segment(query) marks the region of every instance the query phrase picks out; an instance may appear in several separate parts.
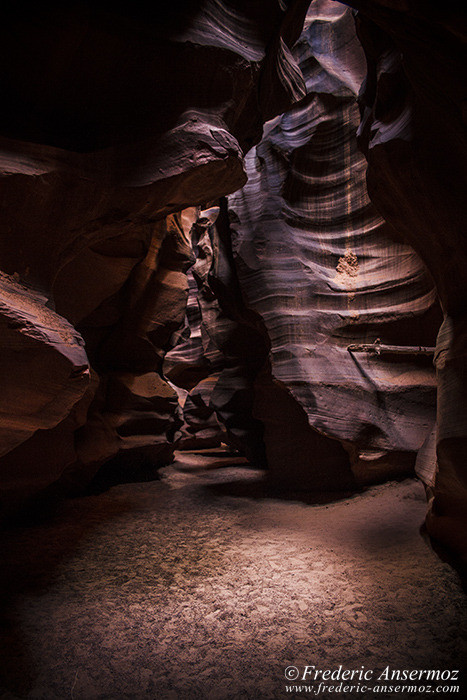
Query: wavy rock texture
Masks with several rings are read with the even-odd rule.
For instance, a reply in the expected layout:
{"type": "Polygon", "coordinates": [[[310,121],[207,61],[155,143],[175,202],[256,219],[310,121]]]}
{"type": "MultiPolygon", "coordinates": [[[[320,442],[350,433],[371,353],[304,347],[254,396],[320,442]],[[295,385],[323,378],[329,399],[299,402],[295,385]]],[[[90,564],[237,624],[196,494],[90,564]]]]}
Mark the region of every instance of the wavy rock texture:
{"type": "Polygon", "coordinates": [[[204,324],[212,341],[222,356],[222,368],[211,397],[211,403],[227,432],[227,440],[233,448],[240,450],[256,466],[266,466],[263,438],[263,424],[253,414],[256,377],[267,360],[270,344],[261,318],[245,304],[233,258],[226,202],[222,200],[218,217],[198,240],[197,250],[211,251],[210,257],[212,261],[209,269],[201,270],[197,280],[199,287],[199,301],[204,324]]]}
{"type": "MultiPolygon", "coordinates": [[[[92,335],[96,323],[102,336],[93,349],[90,341],[88,347],[93,364],[100,369],[101,383],[86,424],[77,437],[77,452],[82,464],[100,463],[115,455],[119,466],[131,465],[141,459],[154,466],[170,457],[176,431],[180,424],[177,394],[162,377],[162,365],[165,352],[172,346],[172,336],[183,321],[188,293],[186,270],[193,262],[189,235],[197,210],[191,208],[168,217],[155,226],[150,247],[144,259],[136,265],[125,287],[124,308],[117,323],[110,327],[100,325],[110,318],[108,303],[97,309],[90,319],[78,325],[84,337],[96,340],[92,335]]],[[[81,464],[77,466],[80,474],[83,470],[81,464]]]]}
{"type": "Polygon", "coordinates": [[[65,319],[44,306],[44,299],[5,274],[0,273],[0,332],[1,336],[0,359],[0,453],[2,457],[2,475],[0,493],[0,509],[7,510],[14,505],[16,492],[20,491],[28,494],[45,486],[58,477],[69,459],[74,431],[85,422],[86,410],[92,391],[88,361],[81,336],[65,319]],[[35,453],[42,448],[47,454],[47,469],[35,470],[35,453]],[[52,434],[69,444],[59,449],[51,449],[43,436],[52,434]]]}
{"type": "Polygon", "coordinates": [[[264,445],[276,484],[301,488],[350,487],[410,469],[418,451],[418,468],[434,496],[427,522],[431,534],[467,557],[466,524],[467,487],[463,459],[467,445],[465,393],[467,251],[463,234],[466,165],[464,60],[465,16],[455,0],[433,9],[415,0],[349,0],[359,12],[359,34],[369,65],[361,102],[360,142],[368,160],[368,191],[385,224],[366,198],[364,162],[355,149],[354,133],[358,120],[355,99],[365,68],[349,12],[338,3],[314,0],[297,44],[308,1],[280,3],[221,0],[186,0],[167,9],[102,3],[5,5],[0,32],[2,110],[0,114],[0,191],[2,206],[0,321],[3,331],[0,471],[9,500],[20,500],[55,482],[62,472],[62,487],[84,483],[111,457],[109,473],[168,462],[183,423],[176,389],[163,378],[163,358],[179,339],[189,288],[186,272],[198,256],[194,273],[206,341],[203,352],[213,366],[185,372],[185,418],[192,435],[200,435],[215,413],[225,426],[228,439],[258,464],[264,463],[264,445]],[[382,345],[431,346],[439,321],[433,278],[445,313],[435,355],[439,387],[437,436],[433,432],[434,380],[429,359],[417,354],[347,352],[348,345],[381,339],[382,345]],[[269,120],[263,142],[247,156],[248,186],[230,199],[230,222],[224,202],[214,223],[209,204],[246,184],[243,156],[259,140],[264,121],[269,120]],[[438,469],[433,475],[433,446],[437,442],[438,469]]]}
{"type": "Polygon", "coordinates": [[[228,198],[234,252],[241,288],[250,307],[262,317],[271,340],[272,384],[266,375],[258,377],[255,414],[265,425],[266,452],[275,483],[296,488],[341,488],[411,471],[416,455],[433,427],[435,400],[435,381],[431,358],[415,354],[349,352],[348,345],[380,341],[384,344],[400,346],[433,345],[439,321],[434,284],[416,253],[408,245],[398,242],[368,200],[365,181],[366,162],[357,149],[355,134],[359,119],[355,95],[363,76],[365,61],[357,40],[350,10],[331,1],[311,4],[303,33],[293,52],[304,76],[308,95],[298,105],[266,125],[264,139],[246,158],[248,185],[228,198]]]}
{"type": "MultiPolygon", "coordinates": [[[[225,199],[221,204],[200,212],[192,230],[193,247],[197,260],[191,271],[198,287],[197,300],[201,318],[204,360],[208,362],[208,376],[191,391],[189,396],[202,409],[207,405],[214,411],[225,430],[224,440],[247,456],[253,464],[265,466],[262,423],[253,416],[254,390],[255,378],[268,359],[269,341],[260,318],[245,306],[233,259],[228,224],[226,204],[225,199]]],[[[189,401],[187,420],[194,418],[189,401]]]]}
{"type": "Polygon", "coordinates": [[[37,428],[43,429],[54,427],[69,412],[71,408],[84,394],[89,383],[89,370],[83,341],[73,327],[57,314],[44,307],[42,299],[6,275],[0,274],[0,321],[2,328],[1,367],[2,377],[0,440],[0,454],[5,454],[32,435],[37,428]],[[11,363],[18,364],[18,373],[12,378],[8,373],[8,368],[11,363]],[[27,386],[34,387],[34,393],[27,396],[27,386]],[[47,365],[48,372],[45,376],[42,368],[47,365]],[[11,413],[11,407],[16,407],[16,414],[11,413]]]}
{"type": "MultiPolygon", "coordinates": [[[[206,0],[180,3],[168,9],[155,5],[147,11],[126,3],[111,7],[106,3],[74,3],[57,8],[56,2],[24,7],[21,3],[6,3],[0,32],[2,111],[0,117],[0,183],[3,233],[0,237],[0,268],[27,286],[36,307],[56,309],[51,331],[71,323],[80,331],[68,348],[52,343],[48,333],[35,335],[43,362],[33,378],[21,380],[22,402],[34,406],[27,429],[16,436],[32,449],[38,429],[57,427],[42,439],[23,481],[54,472],[40,483],[52,482],[60,471],[58,452],[63,449],[68,481],[85,481],[106,458],[140,452],[142,460],[169,459],[180,418],[176,392],[161,378],[162,357],[171,346],[173,332],[183,320],[187,291],[185,271],[192,261],[182,214],[175,213],[233,191],[246,182],[242,162],[243,150],[260,139],[262,122],[303,94],[303,80],[289,49],[301,29],[307,2],[299,0],[288,5],[206,0]],[[92,402],[87,423],[77,431],[70,426],[71,411],[85,391],[74,381],[65,386],[64,373],[92,365],[97,374],[84,400],[92,402]],[[56,410],[49,409],[50,419],[36,418],[33,383],[56,395],[56,410]],[[51,368],[56,358],[60,371],[51,368]]],[[[2,369],[8,384],[16,380],[23,366],[20,351],[9,354],[2,369]]],[[[29,335],[9,325],[14,336],[8,346],[26,350],[29,335]]],[[[6,420],[17,427],[21,424],[21,404],[8,403],[6,420]]],[[[9,471],[24,463],[24,453],[9,453],[9,471]]],[[[18,310],[10,296],[5,313],[15,320],[18,310]]]]}
{"type": "MultiPolygon", "coordinates": [[[[211,402],[212,393],[224,364],[222,356],[211,340],[204,325],[198,299],[198,287],[193,272],[206,266],[204,258],[199,255],[196,261],[188,273],[189,291],[184,328],[175,347],[165,355],[163,369],[164,375],[173,384],[178,394],[184,422],[180,428],[181,436],[177,443],[178,449],[186,449],[218,446],[225,437],[225,431],[217,418],[211,402]]],[[[212,262],[210,245],[206,252],[212,262]]]]}
{"type": "Polygon", "coordinates": [[[437,471],[432,475],[425,469],[423,474],[433,498],[427,520],[428,530],[432,536],[451,548],[467,562],[467,486],[465,460],[467,446],[466,375],[466,346],[467,249],[464,228],[467,212],[465,192],[467,154],[466,123],[465,46],[467,35],[465,11],[462,3],[451,1],[437,7],[407,0],[403,4],[391,0],[364,2],[353,0],[349,3],[359,10],[359,35],[367,56],[368,72],[362,98],[363,117],[359,139],[368,159],[368,187],[371,198],[398,235],[413,246],[424,260],[435,280],[445,317],[437,342],[436,363],[438,382],[437,436],[437,471]]]}

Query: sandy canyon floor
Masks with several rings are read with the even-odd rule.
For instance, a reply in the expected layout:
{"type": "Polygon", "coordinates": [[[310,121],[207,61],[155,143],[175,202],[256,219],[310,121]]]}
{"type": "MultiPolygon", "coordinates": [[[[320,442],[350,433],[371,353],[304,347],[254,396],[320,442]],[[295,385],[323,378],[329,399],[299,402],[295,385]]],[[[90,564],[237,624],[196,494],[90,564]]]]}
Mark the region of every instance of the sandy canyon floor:
{"type": "MultiPolygon", "coordinates": [[[[272,497],[265,492],[260,473],[211,454],[179,454],[176,462],[163,470],[161,481],[117,485],[103,493],[64,501],[49,520],[4,532],[3,650],[1,658],[5,679],[2,700],[25,698],[37,700],[167,700],[310,697],[426,697],[430,695],[367,691],[332,694],[313,683],[314,690],[288,691],[287,686],[312,684],[294,680],[295,670],[289,670],[290,680],[285,680],[285,668],[294,666],[302,677],[306,665],[323,670],[349,669],[369,671],[373,682],[388,665],[393,669],[459,669],[466,656],[467,608],[457,574],[437,557],[419,533],[426,508],[422,484],[411,480],[379,486],[341,500],[316,503],[272,497]]],[[[464,697],[462,691],[437,697],[464,697]]]]}

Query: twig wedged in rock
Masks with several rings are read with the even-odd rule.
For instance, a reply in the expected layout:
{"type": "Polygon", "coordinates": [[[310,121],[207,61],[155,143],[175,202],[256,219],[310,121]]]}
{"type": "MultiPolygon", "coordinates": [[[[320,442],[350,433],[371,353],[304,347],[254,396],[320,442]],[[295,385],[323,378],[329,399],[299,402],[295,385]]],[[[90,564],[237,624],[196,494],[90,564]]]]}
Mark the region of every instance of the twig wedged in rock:
{"type": "Polygon", "coordinates": [[[428,356],[433,355],[435,351],[435,347],[419,346],[402,346],[385,344],[381,343],[380,339],[376,339],[373,344],[353,344],[348,346],[347,349],[350,352],[363,352],[375,354],[391,354],[424,355],[428,356]]]}

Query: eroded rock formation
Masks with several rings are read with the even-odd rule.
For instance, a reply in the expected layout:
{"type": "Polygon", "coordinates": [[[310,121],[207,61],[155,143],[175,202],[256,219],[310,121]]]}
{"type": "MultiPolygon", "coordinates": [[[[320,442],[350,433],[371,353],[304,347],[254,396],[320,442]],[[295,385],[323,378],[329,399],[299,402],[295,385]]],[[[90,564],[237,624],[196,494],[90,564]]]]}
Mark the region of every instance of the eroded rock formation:
{"type": "Polygon", "coordinates": [[[33,9],[7,3],[0,31],[2,110],[0,117],[0,189],[2,205],[0,247],[0,380],[0,468],[4,510],[60,480],[63,490],[85,484],[105,461],[110,471],[152,468],[168,461],[178,440],[227,441],[255,463],[268,466],[276,486],[298,489],[345,488],[412,471],[415,459],[431,500],[427,524],[432,535],[467,556],[467,489],[463,455],[467,446],[465,346],[466,249],[462,226],[465,216],[465,17],[457,0],[433,9],[415,0],[348,0],[357,11],[358,42],[350,9],[338,2],[314,0],[305,19],[308,1],[188,0],[168,8],[83,2],[61,6],[41,2],[33,9]],[[438,383],[437,431],[434,427],[435,385],[430,352],[440,320],[437,293],[444,315],[435,355],[438,383]],[[356,97],[366,74],[361,96],[360,154],[355,135],[360,120],[356,97]]]}
{"type": "MultiPolygon", "coordinates": [[[[188,273],[189,293],[186,310],[185,323],[175,347],[165,355],[163,368],[164,374],[174,386],[178,394],[184,422],[180,428],[181,436],[178,442],[179,449],[210,447],[219,446],[224,438],[224,430],[217,418],[211,400],[213,390],[223,366],[222,356],[212,342],[204,326],[198,298],[198,287],[191,268],[188,273]]],[[[198,254],[194,267],[200,266],[202,259],[198,254]]]]}
{"type": "Polygon", "coordinates": [[[262,142],[246,155],[247,185],[229,197],[232,237],[240,284],[249,305],[261,315],[270,336],[273,385],[262,378],[257,383],[256,415],[264,422],[268,462],[277,483],[308,489],[342,487],[409,472],[434,422],[435,382],[431,358],[417,352],[418,346],[433,346],[440,321],[433,282],[420,259],[410,247],[399,242],[368,200],[365,181],[366,161],[358,149],[355,134],[360,120],[355,96],[363,78],[365,63],[350,10],[338,3],[324,2],[311,4],[303,33],[293,50],[305,79],[308,96],[287,112],[266,125],[262,142]],[[392,351],[365,352],[351,347],[378,342],[392,351]]]}
{"type": "Polygon", "coordinates": [[[177,377],[177,372],[167,367],[168,375],[183,388],[188,389],[190,361],[196,359],[195,369],[204,373],[203,380],[192,389],[188,397],[188,424],[196,415],[192,409],[193,400],[204,413],[206,408],[215,413],[225,430],[225,439],[233,448],[238,449],[255,465],[266,466],[263,439],[263,424],[253,414],[256,378],[267,361],[270,345],[268,337],[261,318],[245,305],[232,253],[227,209],[225,199],[221,204],[200,212],[192,230],[193,249],[197,259],[192,269],[192,274],[197,286],[196,298],[200,316],[201,342],[196,343],[196,323],[191,344],[184,343],[167,358],[172,362],[181,354],[185,362],[181,364],[179,371],[183,375],[177,377]]]}
{"type": "Polygon", "coordinates": [[[466,261],[467,251],[464,227],[466,216],[467,147],[466,128],[465,44],[467,36],[466,15],[462,3],[452,0],[440,6],[406,0],[402,3],[390,0],[372,2],[351,0],[350,4],[358,10],[358,33],[367,57],[368,72],[361,98],[363,117],[359,133],[361,146],[368,159],[368,190],[373,201],[400,239],[409,242],[424,260],[435,281],[444,315],[444,321],[438,336],[435,359],[438,387],[437,430],[431,445],[437,445],[437,464],[435,472],[424,469],[422,475],[428,486],[431,503],[426,525],[431,535],[467,559],[467,491],[465,457],[467,447],[465,302],[467,289],[466,261]]]}
{"type": "Polygon", "coordinates": [[[6,7],[1,29],[3,109],[0,119],[2,226],[0,267],[9,277],[2,278],[2,306],[8,335],[2,370],[7,385],[14,383],[22,390],[5,392],[7,405],[3,411],[2,452],[10,451],[3,461],[5,470],[22,474],[16,483],[19,498],[26,493],[24,483],[52,483],[66,466],[67,480],[85,479],[106,459],[141,449],[152,461],[169,456],[180,419],[176,392],[163,379],[160,368],[174,331],[183,319],[188,288],[185,272],[192,260],[187,238],[192,222],[185,223],[183,209],[229,193],[245,183],[242,152],[260,138],[262,122],[303,94],[303,81],[288,49],[300,32],[307,3],[300,0],[284,6],[208,1],[182,3],[175,8],[137,9],[125,3],[117,9],[104,3],[74,3],[58,8],[51,2],[23,9],[21,3],[6,7]],[[70,416],[80,399],[89,403],[94,393],[92,407],[70,425],[70,416]],[[32,341],[36,360],[25,375],[24,368],[32,341]],[[55,405],[43,410],[49,398],[55,405]]]}

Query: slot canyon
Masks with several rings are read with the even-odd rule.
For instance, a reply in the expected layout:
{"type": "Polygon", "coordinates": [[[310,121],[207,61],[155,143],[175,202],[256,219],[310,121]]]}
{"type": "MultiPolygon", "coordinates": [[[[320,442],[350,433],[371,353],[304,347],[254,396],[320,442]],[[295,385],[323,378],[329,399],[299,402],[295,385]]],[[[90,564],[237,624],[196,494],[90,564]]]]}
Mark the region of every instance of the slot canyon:
{"type": "Polygon", "coordinates": [[[2,534],[0,700],[214,700],[299,697],[467,697],[467,235],[467,159],[466,10],[462,0],[181,0],[173,4],[88,1],[27,3],[6,1],[2,10],[0,144],[0,511],[2,534]]]}

